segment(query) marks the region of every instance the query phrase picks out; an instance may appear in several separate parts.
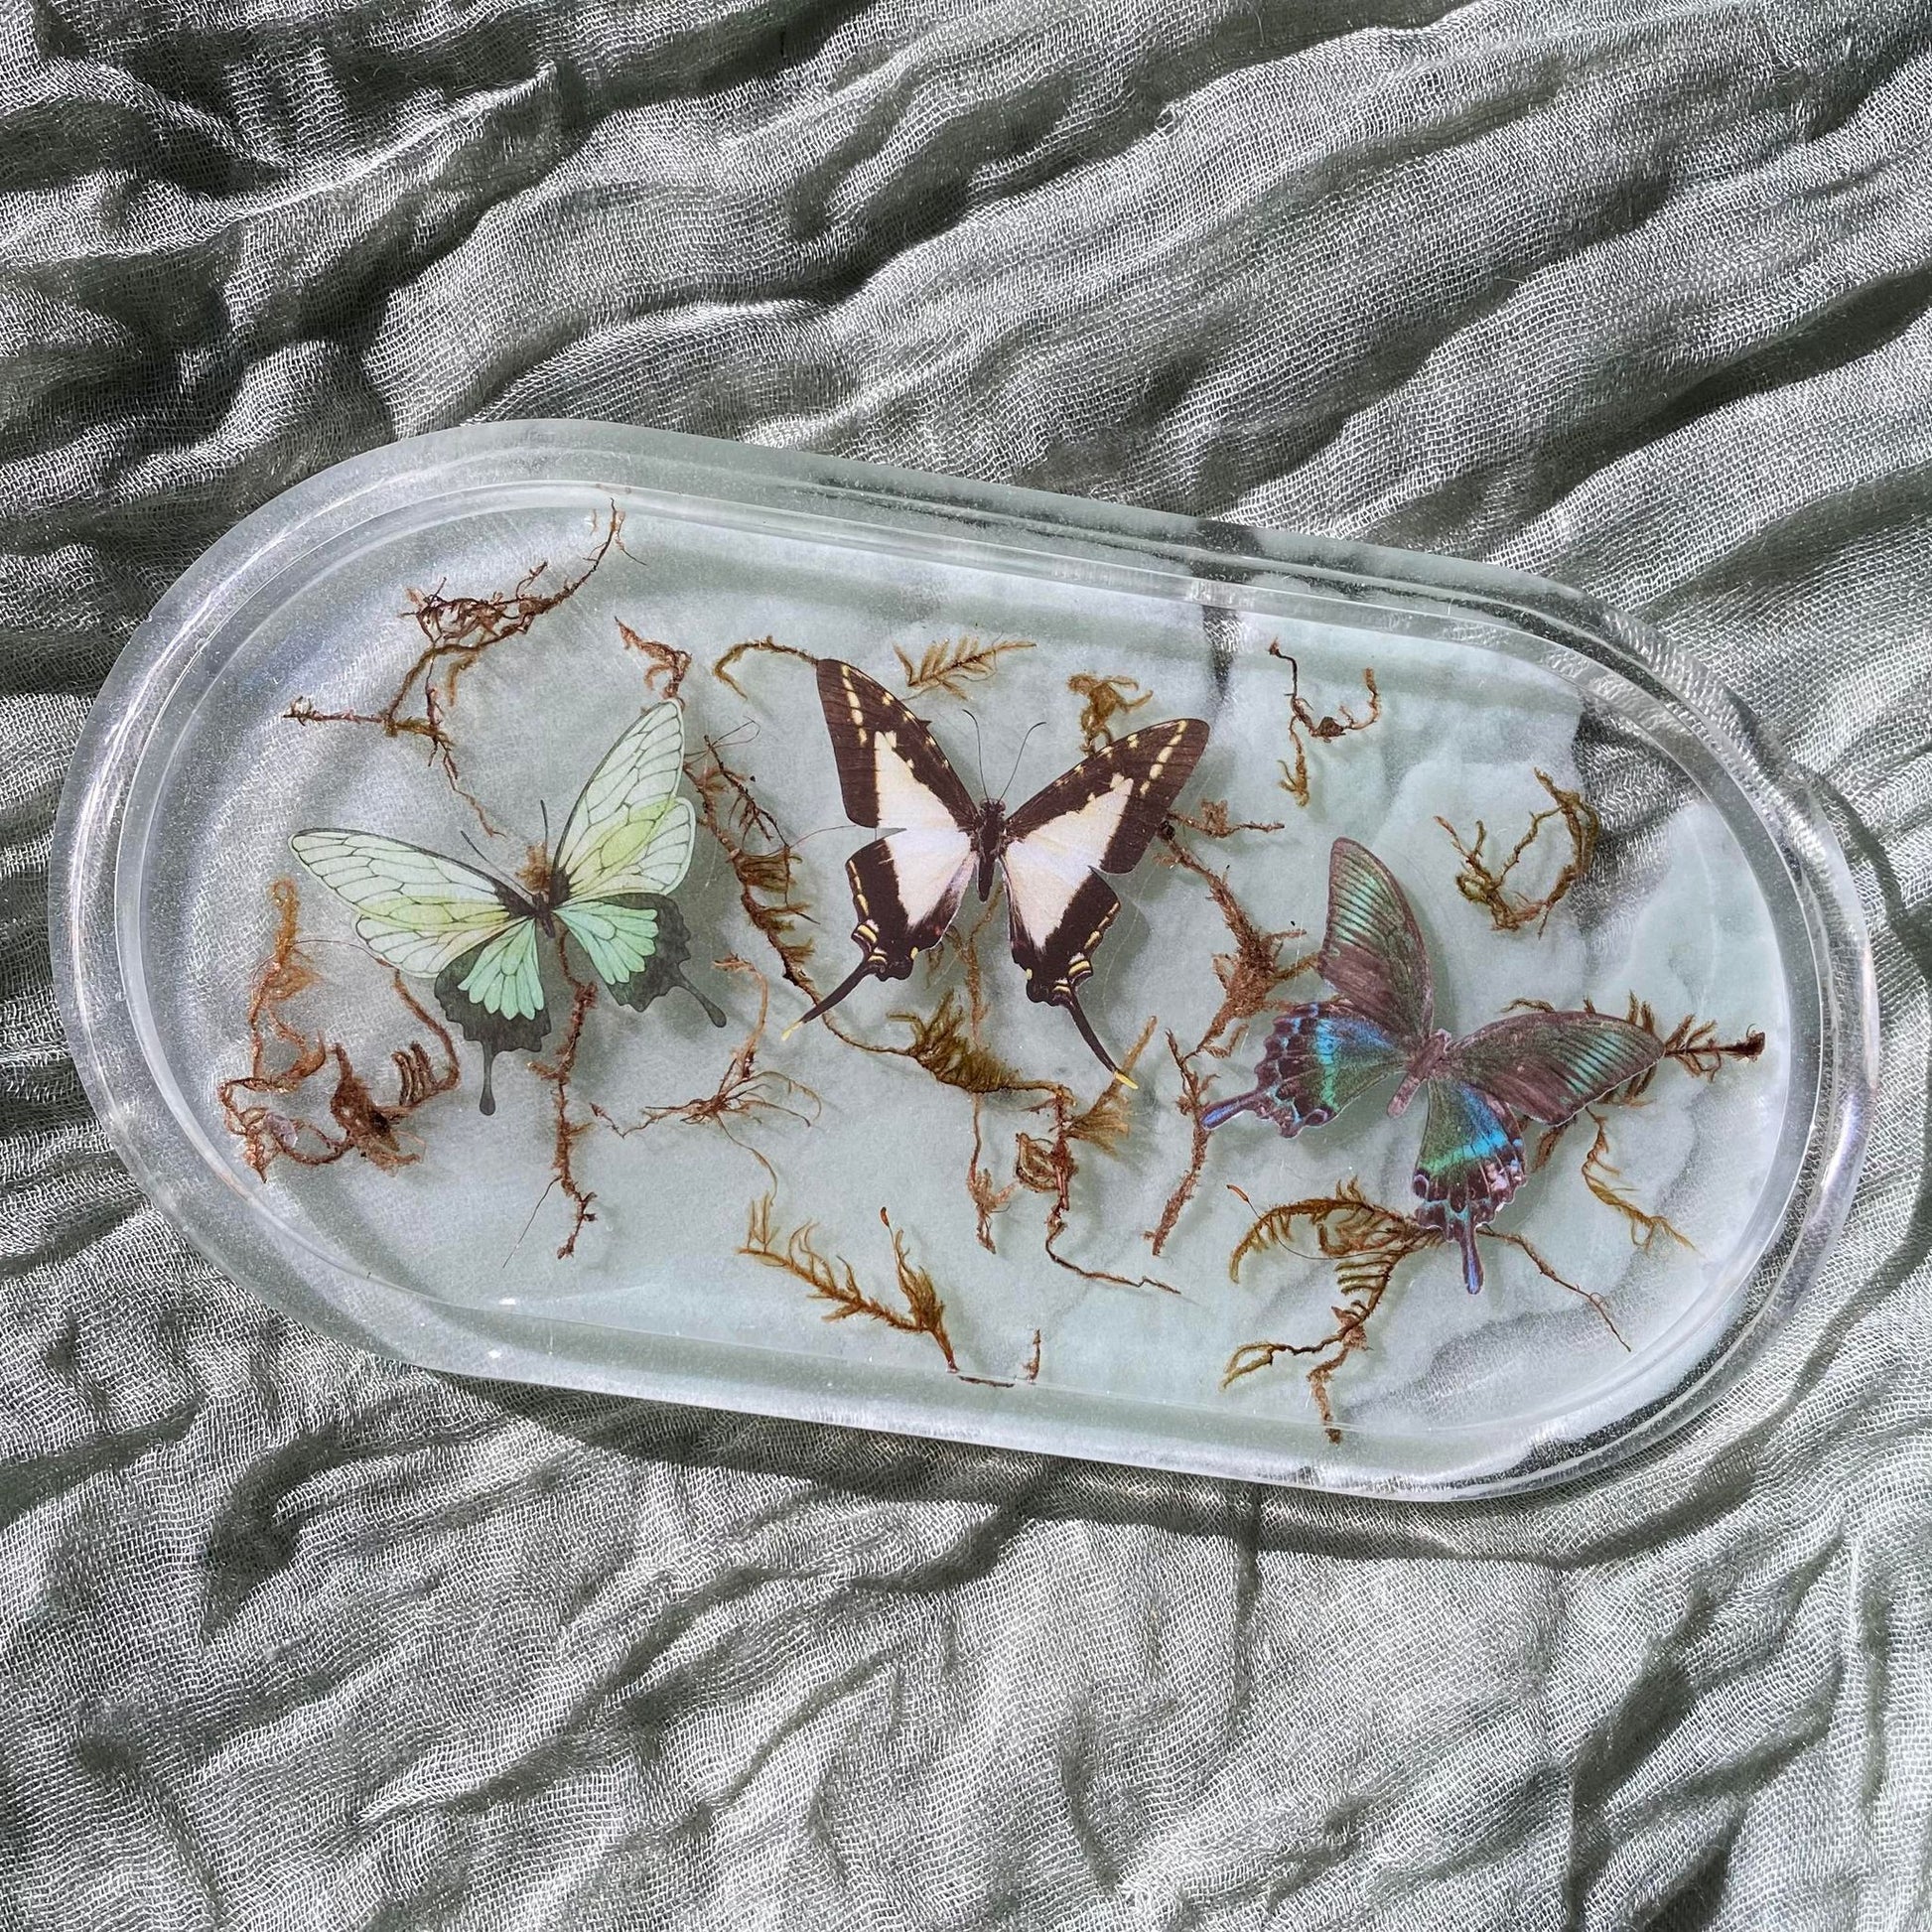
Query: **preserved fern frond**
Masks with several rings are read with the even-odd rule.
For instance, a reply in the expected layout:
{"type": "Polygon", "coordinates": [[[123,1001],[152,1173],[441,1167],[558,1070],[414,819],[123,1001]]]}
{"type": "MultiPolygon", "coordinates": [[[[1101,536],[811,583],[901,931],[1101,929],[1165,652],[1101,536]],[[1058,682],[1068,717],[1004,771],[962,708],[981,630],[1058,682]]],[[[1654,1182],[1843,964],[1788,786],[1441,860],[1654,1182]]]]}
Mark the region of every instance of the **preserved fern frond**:
{"type": "Polygon", "coordinates": [[[960,700],[969,695],[969,685],[991,679],[1004,655],[1035,648],[1034,640],[1010,637],[990,642],[969,634],[939,641],[927,646],[915,662],[902,647],[895,646],[907,694],[918,695],[938,691],[960,700]]]}

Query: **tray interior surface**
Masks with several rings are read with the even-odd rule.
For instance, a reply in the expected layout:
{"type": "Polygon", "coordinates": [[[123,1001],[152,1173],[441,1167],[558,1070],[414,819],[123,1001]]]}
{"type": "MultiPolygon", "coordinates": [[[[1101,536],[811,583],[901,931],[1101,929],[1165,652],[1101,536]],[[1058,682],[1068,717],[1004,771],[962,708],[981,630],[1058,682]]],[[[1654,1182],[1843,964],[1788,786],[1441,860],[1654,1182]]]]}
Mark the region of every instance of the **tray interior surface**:
{"type": "Polygon", "coordinates": [[[1789,1188],[1795,1040],[1808,1025],[1773,871],[1653,734],[1640,696],[1542,640],[1427,607],[1216,588],[1151,562],[880,528],[650,489],[535,483],[409,503],[298,559],[238,614],[157,723],[118,855],[119,947],[137,1033],[179,1123],[301,1268],[381,1282],[594,1363],[662,1339],[730,1384],[741,1368],[804,1414],[838,1388],[889,1394],[899,1424],[1049,1444],[1057,1421],[1180,1444],[1155,1458],[1235,1467],[1251,1449],[1338,1479],[1428,1483],[1505,1469],[1668,1400],[1725,1328],[1789,1188]],[[1639,1105],[1600,1106],[1557,1137],[1488,1241],[1484,1293],[1464,1294],[1452,1245],[1409,1252],[1378,1287],[1322,1246],[1356,1239],[1341,1207],[1257,1235],[1271,1208],[1351,1197],[1405,1215],[1422,1110],[1389,1118],[1386,1087],[1292,1143],[1250,1117],[1211,1134],[1197,1176],[1188,1100],[1242,1091],[1278,1009],[1324,992],[1313,970],[1267,982],[1320,948],[1330,845],[1342,835],[1371,847],[1406,890],[1435,963],[1438,1024],[1459,1035],[1525,1000],[1707,1024],[1719,1044],[1763,1036],[1756,1056],[1665,1060],[1639,1105]],[[788,904],[794,971],[824,992],[856,961],[844,861],[874,834],[846,821],[809,656],[852,661],[925,717],[966,785],[1020,802],[1112,732],[1186,715],[1212,734],[1172,832],[1128,878],[1083,1003],[1138,1086],[1115,1088],[1061,1012],[1026,1001],[999,890],[902,983],[865,982],[825,1024],[782,1035],[808,1003],[745,904],[788,904]],[[551,1038],[496,1062],[494,1116],[478,1112],[479,1049],[438,1039],[427,982],[408,1006],[340,903],[292,859],[289,835],[307,826],[365,828],[510,872],[559,825],[599,757],[683,663],[688,796],[708,808],[678,900],[694,940],[689,975],[728,1016],[720,1030],[679,990],[639,1014],[593,995],[560,1084],[573,991],[550,969],[551,1038]],[[257,1103],[340,1136],[338,1045],[379,1112],[375,1153],[250,1170],[234,1110],[257,1103]],[[331,1056],[296,1092],[236,1091],[258,1039],[285,1065],[278,1020],[331,1056]],[[281,903],[295,903],[305,984],[287,1005],[260,999],[281,903]],[[1498,871],[1534,824],[1539,830],[1489,904],[1461,850],[1498,871]],[[390,1124],[414,1044],[436,1091],[390,1124]],[[1548,907],[1502,928],[1582,855],[1583,875],[1548,907]],[[439,634],[484,647],[451,654],[408,676],[439,634]],[[953,1080],[933,1077],[948,1033],[953,1080]]]}

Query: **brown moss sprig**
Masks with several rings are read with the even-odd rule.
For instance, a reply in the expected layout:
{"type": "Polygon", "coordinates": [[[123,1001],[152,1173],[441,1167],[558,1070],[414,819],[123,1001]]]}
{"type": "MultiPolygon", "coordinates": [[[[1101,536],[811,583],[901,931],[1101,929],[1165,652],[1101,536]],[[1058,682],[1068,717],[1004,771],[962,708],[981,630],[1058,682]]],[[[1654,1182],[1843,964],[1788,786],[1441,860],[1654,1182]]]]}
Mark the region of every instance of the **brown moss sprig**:
{"type": "Polygon", "coordinates": [[[769,1158],[735,1132],[734,1121],[750,1126],[763,1119],[788,1118],[809,1126],[819,1117],[821,1097],[809,1086],[790,1075],[757,1064],[768,1019],[769,981],[755,965],[732,953],[714,962],[719,970],[750,977],[758,989],[758,1013],[745,1037],[728,1060],[713,1092],[683,1102],[647,1107],[634,1122],[623,1124],[594,1102],[591,1111],[621,1139],[667,1123],[716,1127],[728,1141],[761,1165],[775,1188],[778,1177],[769,1158]]]}
{"type": "Polygon", "coordinates": [[[1488,828],[1478,819],[1473,840],[1467,842],[1446,818],[1437,818],[1462,860],[1454,883],[1465,899],[1484,908],[1497,932],[1514,932],[1532,924],[1542,933],[1553,910],[1585,876],[1592,862],[1601,827],[1599,816],[1579,791],[1567,790],[1539,767],[1533,773],[1554,803],[1532,815],[1529,826],[1497,867],[1483,857],[1488,828]],[[1547,891],[1537,897],[1509,889],[1508,881],[1550,824],[1561,823],[1571,849],[1547,891]]]}
{"type": "Polygon", "coordinates": [[[893,647],[901,667],[903,685],[911,696],[939,691],[958,700],[969,696],[969,685],[991,679],[1002,656],[1035,648],[1035,640],[1010,637],[989,642],[971,634],[939,641],[925,647],[916,662],[899,646],[893,647]]]}
{"type": "Polygon", "coordinates": [[[1243,833],[1273,833],[1286,829],[1282,821],[1233,820],[1228,802],[1217,799],[1203,799],[1196,814],[1190,815],[1174,810],[1168,821],[1171,826],[1188,829],[1205,838],[1219,841],[1243,833]]]}
{"type": "MultiPolygon", "coordinates": [[[[1662,1040],[1663,1058],[1676,1063],[1695,1078],[1714,1081],[1728,1062],[1751,1062],[1761,1056],[1767,1043],[1763,1030],[1751,1027],[1735,1040],[1720,1041],[1715,1025],[1687,1014],[1662,1040]]],[[[1632,996],[1626,1018],[1656,1035],[1658,1031],[1653,1009],[1632,996]]],[[[1654,1080],[1658,1068],[1654,1065],[1614,1099],[1628,1105],[1641,1100],[1654,1080]]]]}
{"type": "Polygon", "coordinates": [[[528,631],[540,617],[574,597],[597,572],[614,546],[620,548],[624,513],[612,503],[603,536],[576,571],[549,590],[539,588],[551,569],[546,561],[532,566],[510,590],[480,595],[446,595],[440,585],[433,591],[408,590],[406,614],[416,624],[424,643],[384,705],[374,712],[321,711],[306,697],[295,698],[283,715],[299,725],[347,724],[377,729],[390,738],[410,737],[427,744],[430,762],[442,770],[452,791],[469,806],[488,837],[499,832],[478,797],[465,786],[446,721],[464,675],[491,648],[528,631]]]}
{"type": "Polygon", "coordinates": [[[1289,739],[1293,750],[1293,761],[1280,760],[1280,786],[1304,809],[1310,804],[1311,784],[1308,761],[1308,741],[1329,743],[1369,729],[1381,720],[1382,702],[1372,666],[1363,668],[1362,679],[1369,702],[1367,712],[1359,716],[1344,706],[1332,713],[1318,715],[1301,691],[1299,661],[1274,639],[1269,646],[1269,655],[1288,664],[1291,672],[1289,739]]]}
{"type": "Polygon", "coordinates": [[[749,698],[749,694],[732,674],[732,666],[749,654],[767,653],[789,657],[815,666],[818,660],[814,654],[792,646],[778,643],[772,636],[745,640],[729,649],[712,667],[713,676],[727,685],[741,696],[749,698]]]}
{"type": "Polygon", "coordinates": [[[656,639],[643,637],[621,620],[617,620],[617,627],[625,648],[635,651],[646,660],[644,680],[646,691],[659,700],[676,699],[692,663],[692,654],[656,639]]]}
{"type": "MultiPolygon", "coordinates": [[[[1312,1343],[1256,1340],[1232,1351],[1220,1382],[1223,1389],[1287,1356],[1312,1358],[1306,1378],[1327,1440],[1338,1444],[1343,1434],[1334,1414],[1331,1383],[1351,1355],[1368,1347],[1368,1327],[1403,1262],[1424,1250],[1449,1244],[1450,1237],[1367,1198],[1353,1178],[1343,1181],[1333,1193],[1276,1206],[1261,1212],[1229,1255],[1229,1280],[1238,1283],[1245,1262],[1276,1249],[1334,1263],[1340,1299],[1330,1310],[1334,1326],[1312,1343]],[[1314,1253],[1295,1245],[1298,1228],[1313,1234],[1314,1253]]],[[[1587,1303],[1620,1344],[1627,1347],[1602,1299],[1563,1277],[1524,1236],[1483,1227],[1477,1235],[1522,1251],[1545,1278],[1587,1303]]]]}
{"type": "MultiPolygon", "coordinates": [[[[1042,1251],[1054,1265],[1089,1282],[1132,1289],[1150,1288],[1178,1295],[1173,1284],[1151,1276],[1132,1277],[1083,1265],[1062,1254],[1057,1247],[1069,1224],[1072,1211],[1072,1185],[1080,1171],[1075,1145],[1089,1145],[1110,1156],[1117,1155],[1131,1131],[1132,1119],[1124,1087],[1111,1079],[1092,1103],[1081,1109],[1068,1089],[1058,1085],[1032,1110],[1046,1117],[1049,1131],[1042,1136],[1021,1132],[1016,1139],[1015,1178],[1023,1187],[1049,1197],[1042,1251]]],[[[1130,1074],[1152,1038],[1157,1022],[1151,1018],[1120,1065],[1130,1074]]]]}
{"type": "Polygon", "coordinates": [[[1629,1192],[1618,1185],[1622,1173],[1610,1162],[1607,1124],[1603,1116],[1592,1111],[1587,1114],[1595,1129],[1594,1137],[1582,1162],[1581,1173],[1587,1189],[1600,1202],[1620,1214],[1628,1222],[1632,1244],[1649,1253],[1660,1234],[1689,1249],[1695,1247],[1688,1237],[1663,1215],[1646,1210],[1629,1192]]]}
{"type": "Polygon", "coordinates": [[[730,765],[716,740],[705,738],[705,759],[687,760],[686,774],[697,794],[702,823],[723,852],[736,881],[742,911],[776,956],[783,978],[813,1001],[818,997],[806,970],[816,942],[800,928],[814,922],[810,907],[797,889],[798,862],[793,846],[756,794],[752,778],[730,765]]]}
{"type": "MultiPolygon", "coordinates": [[[[1213,956],[1212,965],[1223,991],[1222,1001],[1195,1044],[1184,1052],[1173,1032],[1168,1033],[1170,1050],[1182,1084],[1174,1106],[1190,1124],[1189,1161],[1170,1192],[1155,1226],[1145,1232],[1153,1253],[1160,1255],[1197,1189],[1205,1167],[1210,1137],[1200,1120],[1209,1096],[1213,1076],[1200,1064],[1204,1058],[1225,1059],[1236,1050],[1251,1022],[1267,1009],[1282,986],[1313,967],[1319,953],[1300,955],[1284,963],[1281,952],[1290,940],[1306,936],[1299,927],[1266,932],[1248,911],[1222,873],[1207,865],[1179,839],[1173,820],[1162,832],[1163,862],[1186,871],[1202,882],[1229,935],[1233,950],[1213,956]]],[[[1225,805],[1213,816],[1205,805],[1201,816],[1216,827],[1227,819],[1225,805]]],[[[1211,831],[1208,836],[1230,836],[1236,829],[1275,830],[1275,826],[1238,827],[1229,822],[1225,831],[1211,831]]]]}
{"type": "Polygon", "coordinates": [[[1225,1059],[1236,1049],[1248,1024],[1267,1007],[1278,988],[1311,968],[1318,954],[1297,957],[1284,965],[1280,956],[1288,941],[1307,936],[1300,927],[1265,932],[1244,906],[1224,875],[1206,864],[1177,837],[1171,824],[1160,834],[1165,863],[1186,871],[1201,881],[1228,931],[1233,950],[1213,957],[1213,967],[1223,989],[1223,999],[1194,1052],[1225,1059]]]}
{"type": "Polygon", "coordinates": [[[1207,1160],[1210,1135],[1202,1117],[1207,1104],[1212,1075],[1203,1074],[1198,1064],[1198,1047],[1184,1054],[1174,1034],[1169,1029],[1165,1038],[1180,1080],[1180,1090],[1175,1102],[1176,1110],[1189,1122],[1190,1144],[1186,1166],[1170,1192],[1155,1227],[1146,1232],[1153,1254],[1160,1255],[1183,1212],[1197,1190],[1207,1160]]]}
{"type": "Polygon", "coordinates": [[[763,1266],[776,1269],[807,1285],[814,1298],[832,1305],[824,1319],[835,1322],[860,1315],[899,1332],[926,1335],[938,1349],[950,1374],[959,1374],[957,1358],[945,1325],[945,1304],[929,1273],[912,1260],[903,1236],[883,1206],[879,1213],[892,1241],[897,1287],[905,1305],[903,1310],[866,1291],[850,1262],[815,1245],[816,1223],[807,1221],[781,1235],[775,1228],[775,1190],[769,1190],[750,1205],[746,1237],[737,1252],[763,1266]]]}
{"type": "Polygon", "coordinates": [[[571,974],[559,943],[560,968],[572,994],[571,1009],[556,1051],[548,1060],[531,1060],[529,1070],[552,1086],[552,1129],[551,1177],[544,1194],[553,1186],[561,1190],[572,1211],[571,1226],[556,1253],[557,1260],[571,1258],[584,1228],[598,1218],[592,1207],[597,1195],[582,1185],[575,1169],[575,1148],[596,1123],[593,1115],[578,1116],[573,1112],[571,1082],[587,1017],[597,1000],[596,980],[580,980],[571,974]]]}
{"type": "Polygon", "coordinates": [[[1106,677],[1078,672],[1068,678],[1067,691],[1084,700],[1077,724],[1085,753],[1091,755],[1113,741],[1116,733],[1116,721],[1151,704],[1155,694],[1132,677],[1121,675],[1106,677]]]}
{"type": "Polygon", "coordinates": [[[227,1130],[242,1142],[242,1159],[264,1181],[274,1161],[287,1160],[301,1167],[326,1167],[354,1152],[385,1173],[416,1163],[422,1148],[405,1143],[402,1128],[429,1100],[458,1086],[461,1075],[456,1049],[448,1031],[416,1001],[399,975],[390,978],[400,1004],[436,1042],[441,1064],[434,1064],[422,1039],[413,1039],[389,1053],[396,1080],[396,1099],[380,1105],[342,1044],[305,1030],[290,1017],[289,1008],[321,980],[300,938],[300,896],[293,880],[279,877],[268,889],[276,922],[270,954],[256,975],[247,1017],[250,1045],[249,1071],[218,1082],[215,1091],[227,1130]],[[271,1103],[293,1097],[324,1068],[333,1068],[334,1084],[327,1105],[334,1131],[308,1115],[284,1111],[271,1103]]]}

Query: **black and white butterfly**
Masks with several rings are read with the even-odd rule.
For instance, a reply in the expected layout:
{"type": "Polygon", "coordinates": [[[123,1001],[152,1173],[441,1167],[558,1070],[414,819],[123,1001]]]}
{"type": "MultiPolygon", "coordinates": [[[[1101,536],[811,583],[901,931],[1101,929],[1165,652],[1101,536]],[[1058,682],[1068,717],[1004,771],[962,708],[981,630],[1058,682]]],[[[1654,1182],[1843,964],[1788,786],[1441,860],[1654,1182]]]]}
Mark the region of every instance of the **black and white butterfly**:
{"type": "Polygon", "coordinates": [[[855,825],[897,828],[852,855],[847,867],[863,958],[847,979],[803,1017],[809,1021],[836,1006],[865,978],[905,979],[918,955],[940,942],[975,877],[982,901],[990,896],[996,866],[1005,881],[1013,957],[1026,974],[1029,999],[1064,1008],[1101,1063],[1120,1075],[1080,1007],[1076,990],[1092,974],[1092,954],[1120,908],[1120,899],[1098,873],[1127,873],[1140,862],[1207,745],[1208,727],[1185,718],[1139,730],[1087,757],[1009,815],[1003,798],[975,802],[925,724],[880,684],[846,661],[819,659],[818,690],[835,757],[846,814],[855,825]]]}

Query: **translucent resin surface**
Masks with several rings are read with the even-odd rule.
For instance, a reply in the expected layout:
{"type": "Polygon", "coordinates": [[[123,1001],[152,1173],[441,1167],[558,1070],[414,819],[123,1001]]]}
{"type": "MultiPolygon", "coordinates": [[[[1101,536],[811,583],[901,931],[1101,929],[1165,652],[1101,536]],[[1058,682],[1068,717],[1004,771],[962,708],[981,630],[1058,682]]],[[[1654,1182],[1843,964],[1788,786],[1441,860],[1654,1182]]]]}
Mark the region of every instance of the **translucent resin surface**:
{"type": "MultiPolygon", "coordinates": [[[[1725,698],[1631,623],[1536,579],[617,427],[515,423],[417,439],[314,478],[237,528],[178,585],[131,643],[100,703],[64,802],[54,918],[74,1054],[109,1133],[141,1182],[216,1263],[310,1319],[434,1366],[1278,1481],[1446,1498],[1575,1473],[1679,1422],[1720,1388],[1836,1232],[1862,1144],[1872,1027],[1864,941],[1830,833],[1725,698]],[[1282,1014],[1338,996],[1321,969],[1336,841],[1372,852],[1410,906],[1435,979],[1434,1026],[1456,1037],[1531,1003],[1621,1018],[1657,1042],[1645,1074],[1552,1122],[1503,1111],[1521,1146],[1521,1184],[1474,1236],[1484,1287],[1467,1294],[1458,1244],[1413,1218],[1425,1103],[1392,1117],[1393,1075],[1291,1139],[1254,1114],[1206,1131],[1203,1110],[1246,1089],[1282,1014]],[[931,805],[896,792],[875,827],[851,819],[819,663],[852,664],[912,711],[969,798],[1025,799],[1148,726],[1201,720],[1207,745],[1131,868],[1107,878],[1121,910],[1078,955],[1075,993],[1118,1082],[1060,1004],[1029,999],[999,866],[900,978],[866,977],[824,1019],[793,1025],[861,962],[850,856],[931,805]],[[693,838],[652,943],[689,955],[652,998],[551,917],[593,770],[647,709],[681,708],[681,767],[617,811],[691,813],[693,838]],[[399,971],[383,923],[439,913],[352,905],[290,849],[315,827],[379,834],[503,884],[492,932],[525,919],[541,998],[481,1087],[493,1027],[432,970],[399,971]]],[[[1035,838],[1075,890],[1083,835],[1126,794],[1096,781],[1093,807],[1035,838]]],[[[1060,902],[1036,886],[1030,916],[1047,927],[1060,902]]]]}

